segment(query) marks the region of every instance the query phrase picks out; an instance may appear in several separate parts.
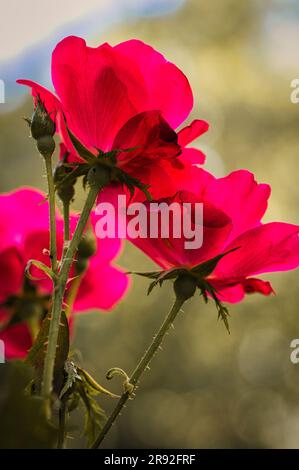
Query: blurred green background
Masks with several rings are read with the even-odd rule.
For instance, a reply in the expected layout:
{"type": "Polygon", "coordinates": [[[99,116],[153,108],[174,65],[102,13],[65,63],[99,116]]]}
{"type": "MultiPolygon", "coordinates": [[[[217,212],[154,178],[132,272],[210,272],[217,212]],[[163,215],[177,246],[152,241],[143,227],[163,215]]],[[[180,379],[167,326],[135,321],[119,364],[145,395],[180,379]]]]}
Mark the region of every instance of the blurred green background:
{"type": "MultiPolygon", "coordinates": [[[[212,304],[207,307],[199,297],[189,301],[171,333],[143,379],[135,400],[130,402],[105,442],[105,447],[115,448],[299,448],[299,367],[290,362],[290,343],[293,338],[299,338],[298,271],[263,277],[272,281],[277,295],[268,298],[257,295],[246,298],[244,302],[230,307],[231,336],[227,334],[212,304]]],[[[220,176],[239,168],[246,168],[254,172],[258,181],[272,185],[272,195],[266,219],[298,223],[299,188],[298,180],[299,106],[290,102],[290,81],[299,76],[298,47],[299,12],[294,1],[187,0],[183,6],[169,15],[145,18],[115,25],[106,32],[92,37],[90,45],[106,41],[113,44],[134,37],[152,44],[183,70],[190,80],[194,92],[195,106],[191,118],[199,117],[209,121],[212,129],[198,142],[207,154],[207,167],[220,176]]],[[[117,378],[110,383],[106,383],[105,372],[115,365],[131,372],[173,301],[171,285],[165,285],[146,297],[147,281],[135,277],[128,296],[112,313],[89,313],[77,317],[73,349],[80,351],[80,362],[101,383],[118,393],[122,385],[117,378]]],[[[31,115],[32,103],[30,97],[16,109],[0,114],[0,131],[1,191],[8,191],[18,186],[32,185],[46,190],[42,162],[28,136],[28,129],[21,117],[31,115]]],[[[118,262],[127,269],[144,270],[154,267],[150,261],[135,248],[127,244],[118,262]]],[[[75,430],[68,446],[73,447],[84,445],[75,430]]],[[[113,401],[109,399],[102,401],[107,410],[112,409],[113,401]]],[[[81,208],[82,197],[75,200],[75,209],[81,208]]]]}

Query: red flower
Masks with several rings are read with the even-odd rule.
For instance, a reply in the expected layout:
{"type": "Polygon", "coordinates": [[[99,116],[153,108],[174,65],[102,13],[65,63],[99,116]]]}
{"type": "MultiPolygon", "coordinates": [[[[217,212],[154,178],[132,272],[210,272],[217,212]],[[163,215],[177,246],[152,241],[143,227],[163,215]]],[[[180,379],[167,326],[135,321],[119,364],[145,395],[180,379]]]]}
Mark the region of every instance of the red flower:
{"type": "MultiPolygon", "coordinates": [[[[32,343],[30,332],[26,322],[35,310],[41,319],[48,310],[52,288],[52,284],[38,268],[31,267],[30,274],[41,279],[37,281],[28,280],[24,275],[25,268],[29,260],[34,259],[49,265],[49,256],[45,249],[49,246],[48,209],[48,203],[42,203],[46,196],[35,190],[27,188],[0,196],[0,306],[0,321],[2,325],[0,329],[0,339],[5,340],[6,358],[21,357],[25,356],[32,343]],[[3,329],[4,324],[10,325],[3,329]]],[[[96,240],[97,247],[96,252],[89,260],[87,270],[82,274],[82,278],[73,309],[76,312],[93,309],[109,310],[122,298],[128,286],[128,278],[118,267],[114,267],[111,262],[118,254],[120,247],[120,241],[115,239],[96,240]]],[[[61,255],[63,244],[63,219],[57,212],[58,252],[61,255]]],[[[74,214],[71,218],[71,229],[74,230],[78,217],[74,214]]],[[[76,262],[72,270],[72,277],[76,274],[75,270],[76,262]]],[[[72,282],[67,287],[72,289],[72,282]]]]}
{"type": "MultiPolygon", "coordinates": [[[[270,193],[270,187],[265,184],[258,184],[251,173],[245,170],[236,171],[223,178],[218,179],[202,169],[193,168],[194,180],[189,182],[189,190],[193,192],[179,191],[175,196],[163,200],[169,203],[177,202],[181,205],[187,202],[203,202],[203,243],[201,247],[196,249],[186,249],[185,245],[186,237],[175,238],[172,232],[168,238],[138,238],[130,240],[153,260],[165,270],[173,268],[184,268],[191,269],[200,264],[228,252],[217,264],[214,270],[206,279],[215,290],[220,301],[237,302],[243,299],[246,293],[260,292],[265,295],[271,294],[273,290],[270,283],[254,277],[263,273],[290,270],[299,267],[299,226],[287,223],[275,222],[263,224],[261,220],[267,208],[267,203],[270,193]]],[[[147,203],[148,219],[152,210],[151,203],[147,203]]]]}
{"type": "Polygon", "coordinates": [[[160,168],[163,161],[167,160],[179,166],[204,162],[204,155],[198,150],[185,147],[208,129],[208,124],[200,120],[196,120],[177,134],[174,130],[187,118],[193,106],[193,98],[191,88],[185,75],[173,64],[169,62],[158,52],[151,47],[138,40],[131,40],[112,47],[106,43],[96,48],[87,47],[83,39],[76,37],[67,37],[56,46],[52,58],[52,77],[56,95],[30,80],[18,80],[19,83],[30,86],[34,97],[39,96],[50,114],[56,121],[57,127],[73,161],[80,161],[81,159],[67,131],[67,127],[86,148],[97,155],[99,149],[104,152],[115,150],[137,148],[133,151],[117,153],[117,166],[134,177],[142,178],[142,182],[148,184],[153,182],[148,168],[160,168]]]}

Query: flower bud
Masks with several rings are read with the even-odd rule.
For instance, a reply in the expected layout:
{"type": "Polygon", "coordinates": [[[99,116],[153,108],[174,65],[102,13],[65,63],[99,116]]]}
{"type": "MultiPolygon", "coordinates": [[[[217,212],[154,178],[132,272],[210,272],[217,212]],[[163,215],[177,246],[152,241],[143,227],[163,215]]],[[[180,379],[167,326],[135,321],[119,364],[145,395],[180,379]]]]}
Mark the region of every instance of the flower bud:
{"type": "Polygon", "coordinates": [[[54,122],[51,118],[49,114],[46,110],[42,102],[38,99],[36,107],[31,120],[31,125],[30,125],[32,137],[36,140],[44,136],[53,136],[55,133],[56,127],[54,122]]]}
{"type": "Polygon", "coordinates": [[[190,275],[186,274],[180,274],[177,278],[174,283],[174,290],[177,298],[183,299],[185,301],[192,297],[195,293],[197,287],[197,283],[195,278],[190,275]]]}
{"type": "Polygon", "coordinates": [[[54,170],[54,182],[57,186],[57,194],[60,199],[63,203],[69,204],[74,197],[75,193],[74,185],[76,180],[74,180],[63,183],[64,178],[73,170],[70,168],[66,167],[62,161],[59,161],[54,170]]]}
{"type": "Polygon", "coordinates": [[[90,168],[90,169],[87,176],[87,180],[89,184],[91,187],[95,186],[99,188],[100,189],[106,186],[110,183],[111,179],[111,170],[108,166],[101,164],[97,164],[90,168]]]}
{"type": "Polygon", "coordinates": [[[96,244],[96,240],[94,234],[90,229],[83,237],[80,242],[78,248],[78,259],[81,258],[89,258],[95,254],[97,248],[96,244]]]}
{"type": "Polygon", "coordinates": [[[51,157],[54,152],[55,148],[55,142],[52,136],[48,135],[44,135],[44,136],[38,138],[37,142],[37,146],[38,150],[43,157],[51,157]]]}
{"type": "Polygon", "coordinates": [[[78,258],[74,265],[75,272],[76,276],[78,276],[82,274],[87,270],[89,262],[88,258],[78,258]]]}

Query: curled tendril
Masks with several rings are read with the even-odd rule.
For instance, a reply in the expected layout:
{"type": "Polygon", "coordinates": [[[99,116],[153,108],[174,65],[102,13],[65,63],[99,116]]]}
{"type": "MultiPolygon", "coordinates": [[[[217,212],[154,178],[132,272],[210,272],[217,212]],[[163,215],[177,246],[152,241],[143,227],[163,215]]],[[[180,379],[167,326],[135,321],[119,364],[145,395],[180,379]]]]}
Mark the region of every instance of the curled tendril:
{"type": "Polygon", "coordinates": [[[25,275],[31,280],[38,281],[43,280],[49,278],[53,281],[57,278],[54,272],[47,266],[41,262],[36,260],[31,260],[28,261],[28,262],[25,269],[25,275]],[[46,276],[47,277],[36,277],[31,275],[30,270],[32,266],[34,266],[43,272],[46,276]]]}
{"type": "Polygon", "coordinates": [[[114,376],[119,376],[123,378],[124,379],[123,384],[123,388],[125,393],[127,393],[131,396],[132,396],[135,388],[133,384],[130,381],[130,379],[126,372],[123,369],[116,367],[109,369],[106,375],[107,380],[111,380],[114,376]]]}

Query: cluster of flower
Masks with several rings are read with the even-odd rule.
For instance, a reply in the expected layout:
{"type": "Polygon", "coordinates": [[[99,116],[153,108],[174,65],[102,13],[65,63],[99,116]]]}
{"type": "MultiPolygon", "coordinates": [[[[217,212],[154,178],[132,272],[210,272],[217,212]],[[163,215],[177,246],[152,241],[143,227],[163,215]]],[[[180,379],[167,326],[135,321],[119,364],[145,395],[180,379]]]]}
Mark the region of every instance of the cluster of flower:
{"type": "MultiPolygon", "coordinates": [[[[293,269],[299,265],[299,227],[288,223],[275,222],[263,224],[261,220],[267,208],[270,189],[267,184],[258,184],[252,174],[246,170],[238,170],[222,178],[217,178],[199,166],[204,164],[205,156],[190,144],[209,129],[204,120],[195,120],[181,130],[177,130],[193,109],[193,97],[189,82],[183,73],[153,48],[136,39],[112,47],[106,43],[97,48],[87,47],[83,39],[69,36],[58,44],[53,53],[52,62],[52,78],[56,94],[29,80],[18,80],[22,84],[31,87],[36,107],[41,106],[54,123],[56,132],[61,138],[60,165],[64,166],[68,183],[73,183],[80,176],[86,177],[91,167],[98,164],[110,174],[105,189],[99,193],[98,201],[114,201],[118,194],[129,194],[129,200],[146,201],[150,196],[152,200],[180,203],[198,202],[203,204],[203,245],[197,249],[187,249],[183,238],[137,238],[131,241],[161,267],[164,279],[189,274],[196,278],[197,287],[204,295],[217,297],[220,302],[238,302],[248,293],[272,294],[273,290],[269,282],[256,278],[258,274],[293,269]]],[[[24,275],[29,260],[35,259],[50,267],[49,251],[48,203],[42,193],[30,188],[23,188],[0,197],[0,265],[1,339],[5,341],[7,358],[24,357],[32,343],[32,317],[43,318],[51,303],[52,281],[41,277],[36,266],[30,268],[30,279],[24,275]]],[[[97,239],[95,248],[90,252],[72,308],[75,313],[91,309],[110,310],[125,294],[128,287],[128,278],[124,271],[113,263],[120,249],[120,239],[97,239]]],[[[59,258],[63,250],[63,219],[57,212],[57,250],[59,258]]],[[[80,266],[80,245],[76,261],[73,265],[66,291],[67,296],[77,278],[76,266],[80,266]]],[[[97,216],[92,212],[88,229],[93,235],[97,216]]],[[[71,215],[71,235],[76,225],[78,216],[71,215]]],[[[152,279],[161,280],[154,272],[152,279]]]]}

